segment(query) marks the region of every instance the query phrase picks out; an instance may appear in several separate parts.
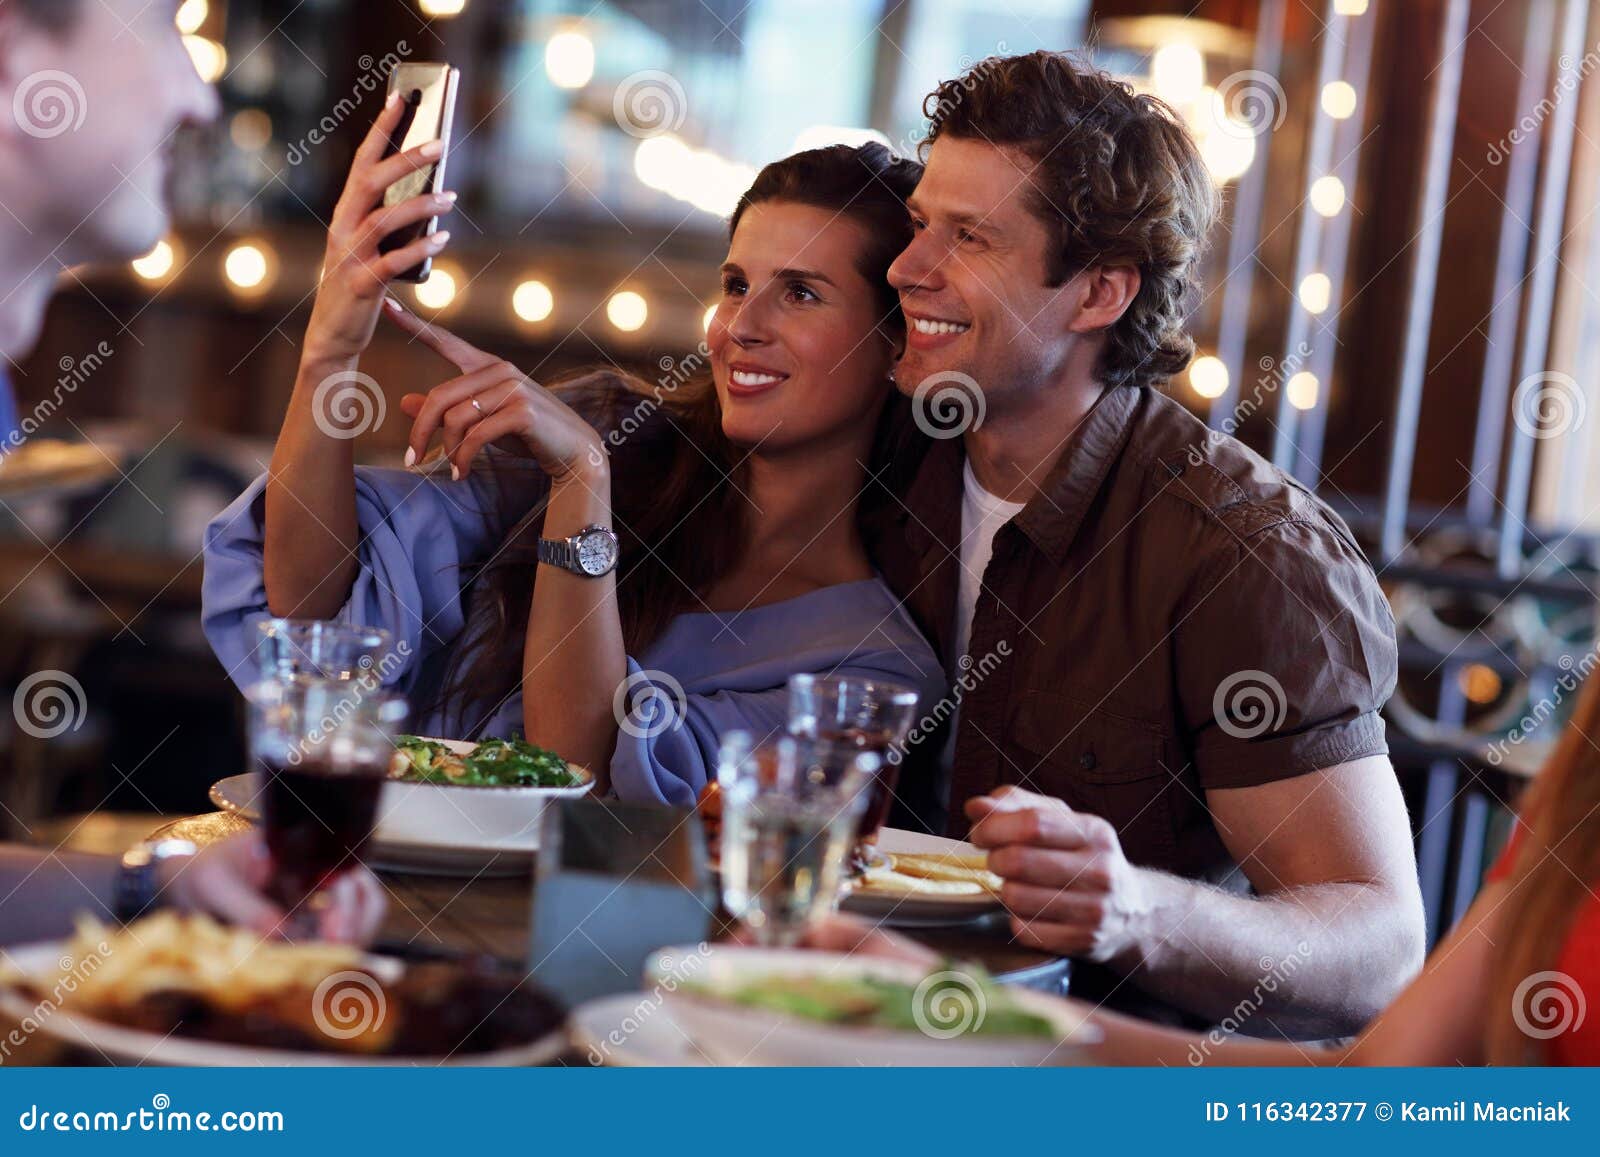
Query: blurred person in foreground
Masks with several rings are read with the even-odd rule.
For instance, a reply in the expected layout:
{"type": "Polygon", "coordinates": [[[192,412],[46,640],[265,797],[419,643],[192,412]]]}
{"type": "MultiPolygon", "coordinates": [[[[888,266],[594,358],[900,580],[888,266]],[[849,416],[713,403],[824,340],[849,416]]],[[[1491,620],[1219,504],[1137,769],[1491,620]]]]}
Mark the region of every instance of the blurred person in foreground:
{"type": "Polygon", "coordinates": [[[1258,986],[1264,961],[1294,960],[1292,976],[1270,996],[1249,1031],[1305,1039],[1352,1034],[1393,997],[1423,961],[1424,922],[1406,807],[1388,756],[1380,709],[1397,679],[1393,618],[1373,573],[1348,527],[1320,499],[1237,440],[1209,429],[1163,389],[1194,352],[1185,324],[1219,195],[1191,135],[1167,105],[1061,53],[985,59],[929,96],[925,173],[909,201],[915,237],[889,270],[909,327],[896,385],[916,400],[919,420],[943,428],[904,499],[872,541],[880,568],[935,644],[961,693],[910,757],[942,756],[943,776],[906,776],[943,788],[912,811],[987,850],[1019,942],[1086,961],[1074,976],[1143,1015],[1198,1027],[1216,1024],[1258,986]]]}
{"type": "MultiPolygon", "coordinates": [[[[1250,1040],[1216,1030],[1202,1036],[1158,1027],[1078,1003],[1105,1031],[1105,1041],[1091,1050],[1090,1060],[1108,1064],[1239,1065],[1358,1064],[1380,1066],[1517,1065],[1600,1065],[1600,906],[1600,680],[1591,678],[1579,696],[1572,718],[1528,794],[1510,842],[1463,919],[1429,957],[1421,973],[1347,1046],[1331,1050],[1250,1040]]],[[[931,967],[950,967],[929,950],[898,935],[849,918],[835,917],[812,931],[810,947],[896,958],[931,967]]],[[[1246,1005],[1239,1028],[1250,1029],[1246,1005]]]]}
{"type": "MultiPolygon", "coordinates": [[[[215,118],[216,96],[197,74],[174,21],[178,0],[5,0],[0,5],[0,110],[0,203],[0,352],[9,362],[24,356],[36,342],[58,273],[81,263],[128,261],[150,250],[169,228],[165,183],[170,142],[180,128],[215,118]]],[[[114,858],[0,845],[0,943],[55,937],[71,932],[73,915],[82,911],[102,919],[131,918],[158,905],[208,913],[271,935],[286,915],[263,894],[272,866],[259,834],[249,832],[188,854],[172,842],[121,863],[114,858]]],[[[319,915],[320,932],[331,939],[370,939],[385,908],[380,884],[360,867],[331,889],[332,901],[319,915]]],[[[17,445],[15,408],[9,382],[0,379],[0,454],[17,445]]]]}

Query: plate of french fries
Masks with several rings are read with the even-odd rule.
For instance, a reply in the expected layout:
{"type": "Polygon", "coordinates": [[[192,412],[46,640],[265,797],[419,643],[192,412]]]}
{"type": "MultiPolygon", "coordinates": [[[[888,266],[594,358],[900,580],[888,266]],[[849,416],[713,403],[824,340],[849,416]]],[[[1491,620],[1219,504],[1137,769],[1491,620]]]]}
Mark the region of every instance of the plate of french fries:
{"type": "Polygon", "coordinates": [[[28,1035],[39,1032],[113,1064],[201,1067],[454,1064],[519,1065],[546,1063],[565,1048],[565,1012],[541,993],[521,994],[513,1012],[510,991],[481,993],[483,1008],[512,1013],[518,1024],[492,1038],[459,1039],[440,1028],[441,1011],[418,1001],[418,988],[433,988],[446,1001],[467,991],[455,966],[414,965],[340,944],[270,941],[203,916],[161,912],[119,929],[82,917],[76,935],[67,940],[0,949],[0,1022],[28,1035]],[[412,968],[447,970],[412,976],[412,968]]]}
{"type": "Polygon", "coordinates": [[[885,827],[880,833],[876,844],[884,862],[851,879],[840,905],[843,910],[874,918],[892,926],[933,926],[967,922],[1001,909],[999,877],[987,869],[987,853],[971,844],[935,835],[885,827]]]}

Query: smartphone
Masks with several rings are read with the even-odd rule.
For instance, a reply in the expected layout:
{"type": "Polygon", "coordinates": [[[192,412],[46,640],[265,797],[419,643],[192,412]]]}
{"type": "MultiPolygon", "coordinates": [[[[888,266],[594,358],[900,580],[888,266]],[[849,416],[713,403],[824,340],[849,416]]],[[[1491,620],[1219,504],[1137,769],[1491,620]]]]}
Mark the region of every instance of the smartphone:
{"type": "MultiPolygon", "coordinates": [[[[434,165],[407,175],[386,189],[383,205],[392,206],[418,195],[444,192],[445,168],[449,148],[460,70],[443,63],[403,63],[394,68],[389,77],[388,91],[399,94],[405,106],[399,123],[391,136],[386,156],[413,149],[437,139],[444,144],[445,152],[434,165]]],[[[379,242],[379,253],[389,253],[437,231],[438,217],[433,217],[396,231],[379,242]]],[[[431,274],[431,258],[398,275],[397,280],[416,283],[425,282],[431,274]]]]}

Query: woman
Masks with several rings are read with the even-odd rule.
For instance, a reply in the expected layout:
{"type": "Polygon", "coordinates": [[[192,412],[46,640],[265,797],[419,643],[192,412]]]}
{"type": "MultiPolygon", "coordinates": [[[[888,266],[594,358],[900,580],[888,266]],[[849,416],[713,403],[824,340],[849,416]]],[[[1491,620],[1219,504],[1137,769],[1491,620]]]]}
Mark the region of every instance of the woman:
{"type": "Polygon", "coordinates": [[[331,228],[327,268],[305,342],[300,372],[269,472],[208,528],[203,617],[210,642],[231,671],[247,665],[255,623],[266,614],[351,620],[390,628],[405,651],[397,681],[418,708],[419,730],[467,738],[522,734],[593,771],[623,799],[690,806],[707,780],[720,733],[735,726],[766,734],[786,724],[786,677],[800,671],[851,674],[911,684],[932,702],[944,688],[935,656],[869,564],[858,524],[915,462],[919,442],[889,376],[903,342],[903,323],[885,271],[911,234],[905,203],[920,169],[879,147],[815,149],[765,167],[733,215],[721,302],[708,332],[710,379],[652,388],[613,371],[588,374],[550,389],[385,299],[386,281],[444,246],[445,233],[380,257],[376,240],[401,226],[450,209],[447,199],[421,197],[389,209],[371,210],[389,182],[432,159],[421,152],[381,160],[382,145],[399,112],[388,105],[360,150],[331,228]],[[413,422],[406,464],[421,462],[438,436],[453,476],[354,468],[349,441],[328,433],[326,383],[348,384],[381,312],[456,366],[459,376],[401,405],[413,422]],[[620,566],[608,572],[610,529],[620,541],[620,566]],[[557,558],[577,538],[589,557],[557,558]]]}
{"type": "MultiPolygon", "coordinates": [[[[1421,975],[1346,1048],[1322,1050],[1213,1033],[1202,1038],[1105,1013],[1093,1014],[1106,1036],[1091,1057],[1100,1063],[1282,1065],[1351,1063],[1382,1066],[1509,1065],[1540,1064],[1600,1066],[1600,680],[1589,679],[1558,744],[1534,784],[1510,844],[1461,922],[1430,956],[1421,975]]],[[[815,930],[812,947],[893,957],[936,968],[941,958],[911,941],[857,921],[837,918],[815,930]]],[[[992,852],[981,821],[972,829],[972,839],[992,852]]]]}

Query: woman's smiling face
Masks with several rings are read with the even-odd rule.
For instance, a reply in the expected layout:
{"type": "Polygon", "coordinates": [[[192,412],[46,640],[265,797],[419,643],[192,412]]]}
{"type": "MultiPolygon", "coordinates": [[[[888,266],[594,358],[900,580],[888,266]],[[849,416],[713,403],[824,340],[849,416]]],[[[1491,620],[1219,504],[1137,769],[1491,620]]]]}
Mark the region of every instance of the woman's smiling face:
{"type": "Polygon", "coordinates": [[[880,326],[879,295],[857,268],[867,237],[861,226],[837,212],[792,202],[766,201],[749,206],[739,219],[723,269],[723,293],[707,333],[713,376],[721,406],[724,433],[735,443],[771,453],[838,439],[870,441],[882,405],[890,389],[889,375],[895,351],[880,326]]]}

